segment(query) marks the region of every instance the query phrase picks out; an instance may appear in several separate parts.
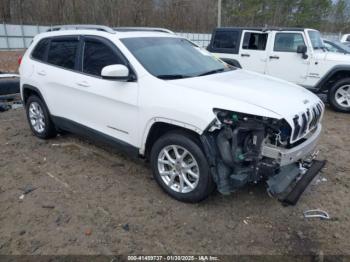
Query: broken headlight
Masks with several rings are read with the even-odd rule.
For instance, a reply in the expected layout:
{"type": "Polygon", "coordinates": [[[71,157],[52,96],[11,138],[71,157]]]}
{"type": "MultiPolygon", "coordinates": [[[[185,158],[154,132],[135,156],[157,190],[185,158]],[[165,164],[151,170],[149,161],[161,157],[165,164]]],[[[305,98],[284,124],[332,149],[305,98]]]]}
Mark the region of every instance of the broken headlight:
{"type": "Polygon", "coordinates": [[[209,131],[213,131],[218,130],[225,126],[228,127],[228,126],[234,129],[243,124],[247,125],[248,124],[252,127],[259,125],[260,126],[264,126],[265,130],[265,134],[266,142],[270,143],[277,146],[286,146],[290,140],[291,132],[291,128],[287,122],[283,118],[282,120],[264,117],[225,110],[219,109],[214,109],[213,111],[216,116],[216,120],[212,124],[209,129],[209,131]]]}

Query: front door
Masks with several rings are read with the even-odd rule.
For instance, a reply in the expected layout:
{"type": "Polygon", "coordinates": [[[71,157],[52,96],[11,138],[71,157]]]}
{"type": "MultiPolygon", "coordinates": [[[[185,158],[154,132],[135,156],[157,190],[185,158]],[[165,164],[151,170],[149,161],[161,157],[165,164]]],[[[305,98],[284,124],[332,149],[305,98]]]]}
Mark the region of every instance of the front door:
{"type": "Polygon", "coordinates": [[[100,37],[90,36],[92,37],[84,37],[84,42],[82,56],[82,63],[81,68],[82,72],[77,80],[76,87],[77,97],[75,109],[77,121],[88,127],[127,143],[136,146],[137,137],[138,107],[138,91],[139,86],[136,80],[131,82],[102,79],[101,72],[104,67],[109,65],[120,64],[127,65],[127,61],[114,44],[108,40],[100,37]]]}
{"type": "Polygon", "coordinates": [[[269,50],[268,60],[266,73],[272,76],[279,78],[298,84],[303,84],[306,80],[308,72],[310,60],[310,54],[306,59],[302,54],[298,54],[297,51],[298,46],[302,45],[306,45],[305,43],[304,36],[302,32],[274,32],[274,42],[271,46],[271,50],[269,50]]]}

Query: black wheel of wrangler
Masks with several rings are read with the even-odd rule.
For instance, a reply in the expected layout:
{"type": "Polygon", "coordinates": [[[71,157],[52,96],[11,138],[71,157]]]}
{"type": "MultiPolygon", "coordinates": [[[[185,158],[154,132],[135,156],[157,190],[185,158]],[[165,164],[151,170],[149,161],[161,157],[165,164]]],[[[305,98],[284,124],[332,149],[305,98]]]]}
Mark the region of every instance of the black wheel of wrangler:
{"type": "Polygon", "coordinates": [[[170,132],[157,140],[152,148],[150,158],[153,172],[155,179],[164,191],[177,200],[184,202],[194,203],[199,202],[207,198],[212,192],[215,187],[210,172],[209,166],[206,158],[201,148],[191,137],[181,132],[170,132]]]}
{"type": "Polygon", "coordinates": [[[331,89],[329,91],[328,98],[329,102],[333,109],[339,112],[350,113],[350,78],[345,78],[347,79],[342,79],[335,83],[331,89]]]}
{"type": "Polygon", "coordinates": [[[48,110],[44,102],[37,96],[34,95],[29,97],[26,103],[26,113],[29,124],[32,131],[34,135],[42,139],[47,139],[55,137],[57,133],[56,129],[52,121],[48,110]]]}

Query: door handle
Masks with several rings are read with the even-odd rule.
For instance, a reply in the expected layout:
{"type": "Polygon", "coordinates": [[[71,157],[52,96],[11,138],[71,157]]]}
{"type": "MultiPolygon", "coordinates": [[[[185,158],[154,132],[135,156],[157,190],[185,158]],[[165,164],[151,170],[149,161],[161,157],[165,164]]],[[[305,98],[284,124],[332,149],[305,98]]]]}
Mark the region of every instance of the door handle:
{"type": "Polygon", "coordinates": [[[250,55],[248,54],[241,54],[241,57],[250,57],[250,55]]]}
{"type": "Polygon", "coordinates": [[[81,81],[83,82],[78,82],[77,85],[81,87],[89,87],[90,85],[85,81],[81,81]]]}
{"type": "Polygon", "coordinates": [[[41,76],[46,76],[46,72],[43,70],[36,73],[41,76]]]}
{"type": "Polygon", "coordinates": [[[277,60],[281,57],[277,56],[271,56],[268,58],[273,59],[277,59],[277,60]]]}

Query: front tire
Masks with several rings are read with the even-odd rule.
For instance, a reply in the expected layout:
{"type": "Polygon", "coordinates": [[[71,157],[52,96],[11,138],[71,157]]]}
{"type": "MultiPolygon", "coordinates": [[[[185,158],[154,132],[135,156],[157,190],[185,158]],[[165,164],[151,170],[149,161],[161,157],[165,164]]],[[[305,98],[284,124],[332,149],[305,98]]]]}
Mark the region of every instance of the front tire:
{"type": "Polygon", "coordinates": [[[28,98],[26,105],[26,113],[29,124],[32,131],[34,135],[42,139],[47,139],[55,137],[57,133],[56,129],[52,121],[48,110],[44,102],[37,96],[33,95],[28,98]]]}
{"type": "Polygon", "coordinates": [[[329,90],[328,99],[331,106],[334,110],[339,112],[350,113],[350,78],[346,78],[346,79],[339,80],[339,81],[335,83],[333,87],[329,90]]]}
{"type": "Polygon", "coordinates": [[[209,166],[206,158],[201,148],[194,138],[182,132],[173,132],[166,134],[157,140],[152,148],[150,157],[153,173],[156,181],[167,194],[178,200],[183,202],[194,203],[199,202],[207,198],[212,192],[214,188],[214,183],[211,176],[209,166]]]}

